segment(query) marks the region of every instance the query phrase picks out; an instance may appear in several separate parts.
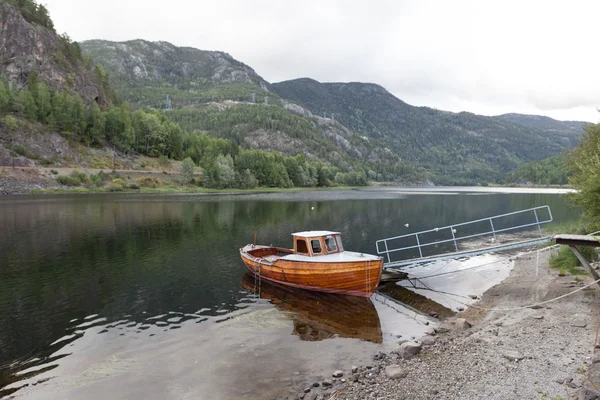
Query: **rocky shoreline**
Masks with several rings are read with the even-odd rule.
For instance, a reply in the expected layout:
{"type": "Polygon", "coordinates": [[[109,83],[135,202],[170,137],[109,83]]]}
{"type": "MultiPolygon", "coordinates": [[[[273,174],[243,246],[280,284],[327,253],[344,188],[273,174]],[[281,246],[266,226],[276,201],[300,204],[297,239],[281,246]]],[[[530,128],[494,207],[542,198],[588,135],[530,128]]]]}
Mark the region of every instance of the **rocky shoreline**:
{"type": "Polygon", "coordinates": [[[397,348],[386,353],[375,354],[370,365],[350,366],[318,381],[279,398],[316,400],[335,399],[584,399],[600,399],[600,334],[598,330],[600,319],[600,290],[594,285],[564,298],[537,307],[523,308],[518,307],[543,302],[573,291],[591,282],[590,277],[580,282],[571,276],[559,277],[557,271],[548,268],[549,250],[524,254],[516,259],[513,271],[506,280],[486,292],[476,306],[431,328],[426,336],[417,341],[400,341],[397,348]],[[497,311],[488,309],[512,309],[509,311],[497,311]]]}

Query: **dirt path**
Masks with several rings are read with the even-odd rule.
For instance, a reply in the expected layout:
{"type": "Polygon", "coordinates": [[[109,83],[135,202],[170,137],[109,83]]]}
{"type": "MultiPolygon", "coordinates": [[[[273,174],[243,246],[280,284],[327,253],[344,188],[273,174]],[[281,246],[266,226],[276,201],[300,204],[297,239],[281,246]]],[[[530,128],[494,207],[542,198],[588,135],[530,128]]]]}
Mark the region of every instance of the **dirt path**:
{"type": "MultiPolygon", "coordinates": [[[[582,386],[590,384],[588,372],[600,364],[592,365],[593,351],[600,318],[600,290],[595,286],[535,309],[528,308],[509,311],[488,311],[469,309],[461,315],[473,323],[473,327],[461,331],[448,321],[437,328],[441,333],[427,339],[435,344],[427,346],[415,358],[403,359],[397,350],[379,357],[369,366],[361,366],[356,373],[346,370],[344,380],[332,380],[332,387],[327,389],[313,388],[306,394],[297,395],[305,399],[546,399],[561,399],[578,398],[582,386]],[[389,377],[395,372],[396,378],[389,377]]],[[[548,267],[549,251],[527,253],[516,259],[514,269],[506,280],[485,293],[478,305],[487,308],[514,308],[555,298],[581,287],[585,283],[574,281],[572,276],[561,277],[548,267]]],[[[594,399],[593,395],[588,394],[582,399],[594,399]]]]}

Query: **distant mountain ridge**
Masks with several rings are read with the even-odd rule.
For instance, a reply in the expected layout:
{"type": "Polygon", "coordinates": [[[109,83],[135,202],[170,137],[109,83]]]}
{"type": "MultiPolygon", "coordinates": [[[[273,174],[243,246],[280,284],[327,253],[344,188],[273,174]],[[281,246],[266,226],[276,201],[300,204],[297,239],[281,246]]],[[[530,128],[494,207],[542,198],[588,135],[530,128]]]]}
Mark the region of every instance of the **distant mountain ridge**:
{"type": "Polygon", "coordinates": [[[576,142],[579,135],[575,125],[572,129],[559,129],[560,121],[556,121],[552,129],[539,129],[526,118],[479,116],[468,112],[454,113],[441,111],[426,107],[414,107],[395,97],[381,86],[368,83],[322,83],[306,77],[272,84],[273,90],[281,97],[295,101],[317,114],[333,115],[335,119],[359,134],[380,140],[403,158],[427,167],[439,182],[453,183],[451,177],[457,177],[467,180],[493,180],[501,172],[509,172],[524,162],[546,158],[560,153],[576,142]]]}
{"type": "Polygon", "coordinates": [[[574,147],[577,143],[577,139],[586,123],[582,121],[561,121],[545,116],[510,113],[497,116],[496,118],[502,119],[531,128],[540,129],[564,134],[570,137],[576,137],[570,144],[574,147]]]}

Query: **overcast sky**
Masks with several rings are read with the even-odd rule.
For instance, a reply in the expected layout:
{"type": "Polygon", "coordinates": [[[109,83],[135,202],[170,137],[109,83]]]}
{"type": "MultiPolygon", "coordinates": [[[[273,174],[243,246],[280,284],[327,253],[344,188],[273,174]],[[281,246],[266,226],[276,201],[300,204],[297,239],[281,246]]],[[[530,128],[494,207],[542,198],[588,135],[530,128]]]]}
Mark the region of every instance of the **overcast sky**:
{"type": "Polygon", "coordinates": [[[162,40],[181,46],[224,51],[255,69],[257,73],[270,82],[306,77],[322,81],[357,81],[378,83],[401,99],[411,104],[453,111],[468,111],[488,115],[512,112],[547,115],[554,118],[598,122],[600,118],[600,62],[598,20],[600,16],[600,1],[541,1],[481,0],[477,1],[311,0],[163,0],[42,0],[47,6],[59,32],[66,32],[73,40],[102,39],[120,41],[140,38],[153,41],[162,40]]]}

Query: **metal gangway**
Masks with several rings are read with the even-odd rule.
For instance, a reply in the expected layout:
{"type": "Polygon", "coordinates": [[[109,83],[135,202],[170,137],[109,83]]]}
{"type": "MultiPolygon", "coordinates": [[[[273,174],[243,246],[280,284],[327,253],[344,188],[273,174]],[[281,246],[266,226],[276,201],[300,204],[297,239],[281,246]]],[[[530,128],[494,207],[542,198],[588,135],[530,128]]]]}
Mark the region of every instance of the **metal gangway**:
{"type": "Polygon", "coordinates": [[[382,239],[376,242],[377,253],[384,257],[384,269],[399,269],[412,267],[425,263],[471,257],[488,253],[503,251],[543,244],[552,241],[551,236],[543,236],[542,225],[552,222],[553,218],[549,206],[545,205],[509,213],[431,229],[409,234],[382,239]]]}

